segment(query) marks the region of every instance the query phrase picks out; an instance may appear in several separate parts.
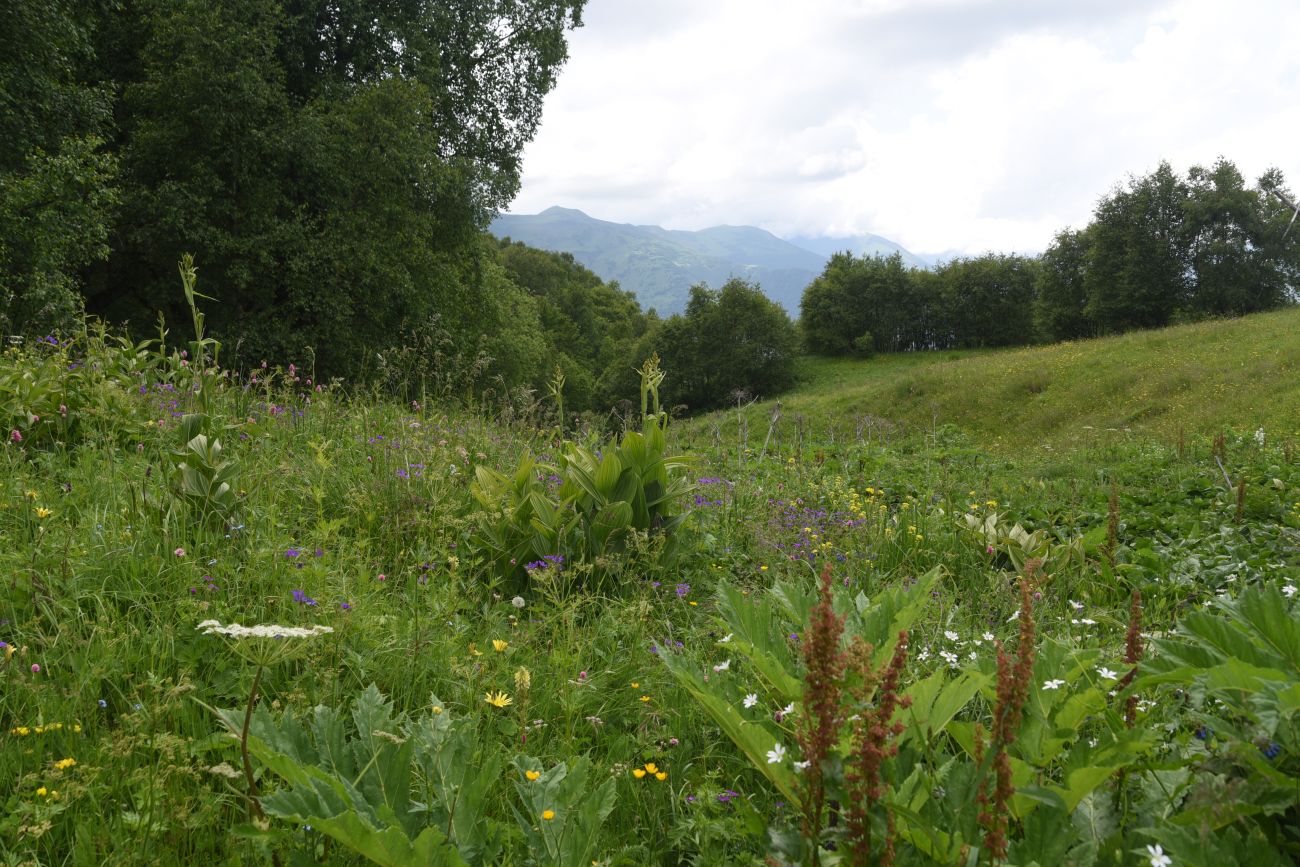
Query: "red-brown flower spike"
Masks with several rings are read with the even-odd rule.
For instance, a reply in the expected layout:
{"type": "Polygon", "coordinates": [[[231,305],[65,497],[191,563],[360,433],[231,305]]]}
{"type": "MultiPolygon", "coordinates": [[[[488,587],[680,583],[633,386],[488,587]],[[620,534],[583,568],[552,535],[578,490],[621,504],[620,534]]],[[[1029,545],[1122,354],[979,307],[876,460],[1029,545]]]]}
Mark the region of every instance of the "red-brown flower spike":
{"type": "MultiPolygon", "coordinates": [[[[1140,592],[1134,588],[1131,599],[1130,616],[1126,638],[1125,662],[1132,667],[1119,682],[1120,691],[1128,688],[1136,676],[1137,665],[1141,660],[1144,651],[1141,632],[1142,610],[1140,592]]],[[[1134,695],[1128,698],[1125,705],[1125,721],[1127,728],[1135,726],[1138,698],[1134,695]]]]}
{"type": "Polygon", "coordinates": [[[804,762],[808,763],[801,775],[802,829],[805,839],[811,841],[816,862],[826,796],[821,764],[837,741],[842,720],[841,701],[842,684],[848,656],[841,648],[844,618],[834,614],[831,567],[828,563],[821,574],[819,601],[813,610],[807,636],[803,646],[805,666],[804,711],[797,736],[804,762]]]}

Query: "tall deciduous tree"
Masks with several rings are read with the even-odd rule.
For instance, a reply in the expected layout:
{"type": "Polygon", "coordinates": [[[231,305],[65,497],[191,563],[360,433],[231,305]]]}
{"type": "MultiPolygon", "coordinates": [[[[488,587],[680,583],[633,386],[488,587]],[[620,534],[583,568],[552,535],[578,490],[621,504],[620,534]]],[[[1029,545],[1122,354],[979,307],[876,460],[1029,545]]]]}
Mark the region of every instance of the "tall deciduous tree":
{"type": "MultiPolygon", "coordinates": [[[[284,357],[311,349],[321,372],[353,374],[372,365],[375,351],[435,318],[460,355],[473,355],[484,334],[486,295],[501,288],[490,249],[478,241],[488,219],[518,188],[520,150],[536,131],[542,104],[566,55],[565,32],[580,23],[581,0],[136,0],[103,19],[100,32],[107,76],[121,90],[113,148],[123,162],[124,207],[109,263],[93,275],[90,306],[112,318],[147,324],[159,309],[178,322],[173,263],[181,251],[193,251],[218,302],[209,309],[209,325],[245,358],[284,357]]],[[[514,327],[536,329],[536,304],[523,304],[514,327]]]]}
{"type": "Polygon", "coordinates": [[[0,167],[0,333],[43,332],[69,325],[79,307],[79,269],[107,254],[108,225],[118,196],[114,187],[115,161],[100,149],[110,106],[108,89],[95,84],[86,70],[95,60],[90,41],[95,4],[53,0],[5,0],[0,3],[0,167]]]}

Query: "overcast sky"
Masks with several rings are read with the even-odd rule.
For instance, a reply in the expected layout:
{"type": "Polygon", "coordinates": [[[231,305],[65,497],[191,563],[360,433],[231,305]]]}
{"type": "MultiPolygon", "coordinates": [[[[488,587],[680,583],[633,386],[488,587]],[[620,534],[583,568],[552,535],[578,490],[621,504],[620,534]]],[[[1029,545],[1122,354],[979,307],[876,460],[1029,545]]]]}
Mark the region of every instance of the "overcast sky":
{"type": "Polygon", "coordinates": [[[1085,225],[1097,198],[1131,173],[1143,174],[1166,158],[1179,170],[1226,155],[1253,181],[1268,166],[1282,167],[1293,190],[1300,186],[1300,0],[685,0],[588,0],[584,27],[570,35],[570,59],[547,101],[539,134],[524,152],[523,186],[510,212],[535,213],[553,205],[578,208],[599,219],[693,229],[721,224],[761,226],[781,236],[879,233],[916,252],[1040,251],[1061,227],[1085,225]]]}

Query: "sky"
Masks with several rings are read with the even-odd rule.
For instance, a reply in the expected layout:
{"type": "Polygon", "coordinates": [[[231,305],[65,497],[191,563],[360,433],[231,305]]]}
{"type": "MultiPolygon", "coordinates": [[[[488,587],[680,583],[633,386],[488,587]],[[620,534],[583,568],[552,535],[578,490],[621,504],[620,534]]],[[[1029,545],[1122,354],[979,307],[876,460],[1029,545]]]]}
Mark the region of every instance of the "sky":
{"type": "Polygon", "coordinates": [[[1300,186],[1300,3],[1295,0],[681,0],[588,0],[583,27],[570,34],[570,57],[546,103],[538,136],[524,149],[522,189],[508,211],[528,215],[554,205],[577,208],[599,219],[688,230],[718,225],[756,225],[783,237],[880,234],[917,253],[1038,252],[1063,228],[1085,226],[1098,199],[1131,175],[1145,175],[1164,158],[1179,171],[1226,156],[1253,182],[1269,166],[1281,167],[1292,190],[1300,186]]]}

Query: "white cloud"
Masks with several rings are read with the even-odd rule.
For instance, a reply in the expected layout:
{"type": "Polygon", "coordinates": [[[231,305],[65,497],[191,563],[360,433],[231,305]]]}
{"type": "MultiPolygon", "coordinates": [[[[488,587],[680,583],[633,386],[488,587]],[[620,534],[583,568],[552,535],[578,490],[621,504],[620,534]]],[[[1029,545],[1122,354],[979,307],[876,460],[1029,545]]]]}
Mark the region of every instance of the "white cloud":
{"type": "Polygon", "coordinates": [[[591,0],[555,92],[548,99],[539,136],[525,151],[523,188],[511,211],[528,214],[556,204],[580,208],[601,219],[685,228],[751,223],[788,236],[877,232],[918,251],[1040,250],[1058,229],[1085,223],[1097,198],[1130,173],[1144,173],[1165,157],[1179,169],[1227,155],[1251,179],[1273,164],[1300,180],[1300,5],[1287,0],[1169,0],[1165,2],[993,0],[807,0],[798,6],[777,0],[642,0],[591,0]]]}

